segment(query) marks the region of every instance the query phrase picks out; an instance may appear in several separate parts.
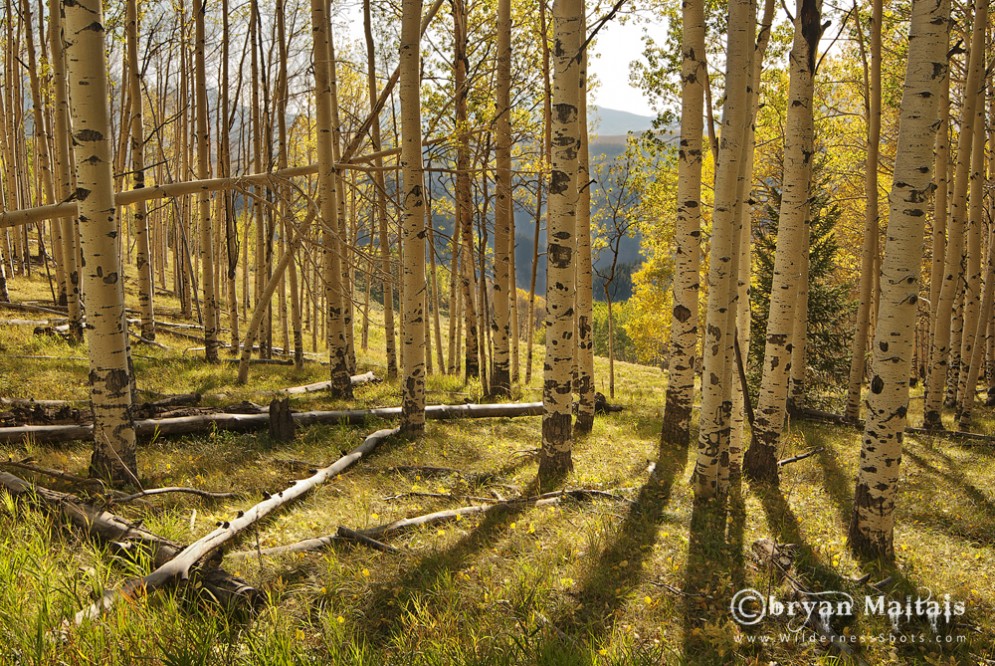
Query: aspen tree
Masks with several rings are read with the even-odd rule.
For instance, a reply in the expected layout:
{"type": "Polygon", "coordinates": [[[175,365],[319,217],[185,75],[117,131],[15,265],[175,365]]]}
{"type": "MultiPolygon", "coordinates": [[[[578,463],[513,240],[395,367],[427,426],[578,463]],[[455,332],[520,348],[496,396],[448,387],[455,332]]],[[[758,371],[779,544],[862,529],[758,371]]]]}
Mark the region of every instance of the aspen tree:
{"type": "MultiPolygon", "coordinates": [[[[25,48],[27,53],[30,93],[31,91],[33,128],[35,151],[35,179],[39,186],[38,204],[55,203],[55,188],[49,148],[50,130],[44,100],[41,93],[41,85],[34,42],[34,32],[30,0],[22,0],[21,13],[24,24],[25,48]]],[[[52,243],[56,265],[56,282],[58,293],[54,300],[61,303],[66,301],[66,277],[64,272],[62,226],[56,221],[52,226],[52,243]]],[[[38,229],[39,252],[43,251],[41,228],[39,224],[38,229]]],[[[44,48],[42,48],[42,64],[44,65],[44,48]]]]}
{"type": "MultiPolygon", "coordinates": [[[[145,188],[144,143],[144,130],[141,87],[141,69],[138,59],[138,39],[139,33],[138,0],[127,0],[126,27],[131,111],[130,116],[130,142],[132,181],[134,189],[145,188]]],[[[132,225],[136,246],[136,265],[138,280],[138,296],[141,315],[141,337],[147,340],[155,340],[154,307],[150,239],[147,207],[145,201],[134,204],[132,216],[132,225]]]]}
{"type": "MultiPolygon", "coordinates": [[[[591,201],[587,105],[587,56],[586,47],[578,56],[580,60],[578,103],[578,127],[579,149],[578,157],[575,277],[575,303],[577,375],[575,389],[578,399],[577,419],[574,428],[575,433],[589,433],[593,430],[595,399],[593,332],[593,278],[591,236],[591,201]]],[[[586,12],[582,17],[582,25],[586,25],[586,12]]],[[[586,37],[582,34],[582,43],[586,37]]]]}
{"type": "MultiPolygon", "coordinates": [[[[386,194],[386,186],[382,169],[384,160],[378,156],[374,161],[374,205],[376,212],[382,280],[385,335],[386,339],[387,377],[390,381],[397,377],[397,356],[395,344],[395,333],[391,255],[388,232],[386,194]]],[[[371,111],[371,124],[370,128],[371,152],[378,153],[381,149],[381,137],[380,114],[375,110],[378,96],[375,63],[375,48],[372,33],[370,6],[370,0],[364,0],[363,6],[364,18],[364,34],[367,57],[367,72],[371,111]]]]}
{"type": "Polygon", "coordinates": [[[985,148],[986,137],[985,118],[985,97],[986,85],[982,84],[976,92],[978,99],[974,122],[968,220],[967,243],[965,260],[966,270],[964,289],[964,329],[960,355],[963,365],[959,374],[956,403],[956,418],[963,424],[969,424],[981,365],[980,352],[984,345],[984,332],[989,322],[985,320],[981,326],[982,336],[977,333],[981,320],[979,310],[981,293],[981,233],[984,222],[985,148]],[[971,369],[975,346],[979,352],[979,358],[972,377],[971,369]]]}
{"type": "Polygon", "coordinates": [[[978,102],[976,93],[981,85],[984,66],[985,29],[987,24],[988,4],[985,0],[975,0],[971,45],[968,53],[969,63],[962,108],[953,193],[951,198],[944,263],[944,277],[937,300],[934,331],[932,337],[925,400],[923,425],[927,428],[942,429],[941,414],[945,382],[951,354],[951,325],[954,301],[963,276],[962,258],[972,144],[972,127],[978,102]]]}
{"type": "Polygon", "coordinates": [[[78,206],[82,255],[84,259],[83,286],[89,308],[86,334],[89,348],[91,399],[94,418],[94,450],[90,467],[91,476],[107,479],[117,484],[130,484],[137,481],[135,434],[131,414],[131,365],[124,305],[124,284],[121,257],[120,231],[114,198],[102,7],[100,0],[76,0],[64,3],[66,55],[70,94],[72,99],[73,142],[76,160],[78,206]]]}
{"type": "Polygon", "coordinates": [[[461,271],[460,282],[463,298],[463,309],[465,321],[465,373],[468,378],[480,376],[479,336],[481,332],[478,328],[476,298],[476,279],[473,258],[474,253],[473,232],[473,200],[471,191],[469,129],[467,102],[469,85],[467,79],[468,65],[466,0],[453,0],[454,44],[454,85],[456,133],[458,137],[455,192],[456,226],[453,239],[453,246],[460,256],[459,262],[461,271]]]}
{"type": "Polygon", "coordinates": [[[867,414],[849,534],[850,547],[866,556],[892,558],[894,553],[893,531],[895,501],[900,470],[902,439],[907,420],[909,381],[921,266],[924,223],[932,182],[932,150],[935,137],[937,107],[947,63],[945,55],[949,3],[945,0],[913,0],[907,68],[903,91],[893,184],[889,201],[889,221],[886,235],[880,301],[872,350],[873,376],[867,402],[867,414]]]}
{"type": "Polygon", "coordinates": [[[493,353],[493,369],[490,384],[490,394],[495,397],[511,397],[511,378],[510,357],[511,323],[510,300],[514,295],[514,277],[511,273],[511,237],[513,214],[511,159],[512,139],[511,116],[511,0],[497,0],[497,47],[495,145],[496,170],[495,177],[494,277],[492,290],[494,309],[494,317],[492,323],[493,353]]]}
{"type": "MultiPolygon", "coordinates": [[[[197,195],[198,221],[200,229],[200,243],[201,277],[204,307],[203,312],[203,321],[205,341],[205,357],[208,362],[216,362],[218,358],[218,311],[215,280],[212,221],[210,211],[211,195],[206,191],[197,195]]],[[[210,151],[209,112],[207,104],[207,94],[205,52],[205,19],[207,0],[199,0],[194,9],[195,33],[195,73],[196,107],[197,161],[198,177],[202,179],[210,178],[210,151]]]]}
{"type": "Polygon", "coordinates": [[[738,265],[738,247],[744,191],[741,180],[744,176],[741,166],[749,122],[749,105],[756,18],[755,3],[750,0],[734,0],[729,4],[726,64],[726,82],[735,82],[727,88],[716,168],[712,242],[708,278],[709,290],[704,341],[701,419],[694,482],[696,499],[702,500],[724,495],[730,470],[729,450],[731,422],[738,265]]]}
{"type": "Polygon", "coordinates": [[[425,256],[424,192],[420,103],[420,38],[421,0],[403,0],[400,46],[398,91],[401,107],[401,168],[403,205],[401,213],[402,242],[404,249],[402,277],[404,288],[402,303],[402,341],[403,349],[402,404],[402,429],[409,431],[422,431],[425,423],[425,377],[426,373],[425,316],[424,308],[426,287],[425,256]]]}
{"type": "Polygon", "coordinates": [[[703,143],[704,87],[706,80],[704,0],[684,0],[682,12],[682,92],[681,131],[678,153],[678,175],[677,214],[674,239],[675,269],[673,284],[673,313],[670,332],[670,353],[668,363],[668,377],[661,443],[687,447],[690,441],[690,426],[698,341],[699,279],[701,256],[700,240],[702,147],[703,143]]]}
{"type": "MultiPolygon", "coordinates": [[[[741,205],[741,225],[739,241],[739,258],[737,283],[738,295],[736,322],[736,339],[739,350],[736,354],[736,364],[745,363],[744,351],[750,348],[751,325],[750,308],[750,290],[752,223],[752,188],[756,143],[755,128],[760,99],[759,93],[764,58],[769,43],[774,13],[774,0],[765,0],[753,53],[749,107],[750,118],[743,162],[743,201],[741,205]]],[[[736,377],[733,382],[731,426],[729,450],[731,478],[739,476],[742,467],[743,443],[747,419],[745,404],[747,399],[742,382],[736,377]]]]}
{"type": "MultiPolygon", "coordinates": [[[[66,200],[73,190],[73,170],[67,80],[65,62],[63,27],[63,7],[60,0],[49,0],[49,36],[51,52],[52,82],[54,101],[54,112],[53,131],[55,172],[58,179],[57,192],[59,200],[66,200]]],[[[72,216],[55,221],[62,226],[63,256],[67,281],[67,311],[69,323],[69,336],[71,341],[77,342],[83,340],[82,305],[80,293],[79,256],[80,249],[76,223],[72,216]]]]}
{"type": "Polygon", "coordinates": [[[949,133],[950,121],[950,78],[948,69],[941,84],[938,118],[938,128],[935,141],[934,153],[935,157],[934,168],[936,186],[933,201],[932,242],[932,256],[930,276],[929,325],[928,345],[937,321],[935,315],[944,276],[944,262],[946,242],[946,231],[948,215],[948,190],[951,183],[949,179],[950,139],[949,133]]]}
{"type": "Polygon", "coordinates": [[[552,109],[552,167],[548,191],[549,222],[547,231],[546,346],[543,399],[542,444],[539,467],[539,479],[545,485],[551,483],[572,469],[571,451],[572,443],[571,423],[573,343],[574,332],[573,300],[579,135],[580,49],[583,31],[583,0],[554,0],[553,9],[554,27],[552,109]]]}
{"type": "MultiPolygon", "coordinates": [[[[237,290],[236,284],[238,261],[238,243],[234,194],[230,191],[226,191],[221,195],[225,234],[226,269],[228,318],[231,335],[231,343],[232,353],[238,353],[238,346],[240,339],[237,290]]],[[[218,175],[223,178],[231,176],[231,118],[229,90],[229,59],[230,39],[229,0],[222,0],[221,8],[222,15],[220,105],[221,127],[219,133],[218,158],[218,175]]]]}
{"type": "Polygon", "coordinates": [[[872,0],[872,11],[869,36],[870,61],[867,73],[867,88],[864,107],[867,130],[867,148],[865,164],[864,185],[865,196],[864,235],[861,254],[860,301],[851,352],[852,352],[845,417],[855,423],[859,418],[861,390],[864,376],[871,305],[877,295],[873,290],[873,266],[878,253],[878,161],[881,125],[881,41],[883,0],[872,0]]]}
{"type": "Polygon", "coordinates": [[[795,321],[802,279],[806,276],[808,220],[813,149],[813,98],[817,48],[822,31],[821,0],[798,0],[796,6],[794,43],[790,56],[790,77],[784,148],[783,185],[779,215],[777,242],[763,365],[763,373],[753,427],[753,438],[744,458],[743,473],[752,480],[776,483],[778,478],[775,447],[784,425],[795,321]]]}
{"type": "MultiPolygon", "coordinates": [[[[527,317],[528,325],[526,343],[526,362],[525,385],[531,383],[533,360],[533,342],[535,330],[535,300],[539,253],[539,247],[542,218],[545,171],[551,163],[552,91],[550,76],[550,53],[546,15],[546,0],[539,0],[539,35],[541,58],[541,73],[543,84],[543,124],[541,172],[537,180],[537,199],[535,211],[531,269],[527,317]]],[[[548,204],[546,209],[547,221],[550,214],[548,204]]]]}
{"type": "Polygon", "coordinates": [[[342,271],[335,238],[338,234],[336,174],[333,156],[332,106],[330,78],[329,22],[330,16],[328,0],[311,0],[312,28],[314,47],[315,103],[317,134],[316,140],[319,166],[318,183],[318,199],[322,228],[322,251],[324,260],[326,329],[330,361],[331,394],[333,398],[352,398],[352,390],[347,361],[342,304],[342,271]]]}

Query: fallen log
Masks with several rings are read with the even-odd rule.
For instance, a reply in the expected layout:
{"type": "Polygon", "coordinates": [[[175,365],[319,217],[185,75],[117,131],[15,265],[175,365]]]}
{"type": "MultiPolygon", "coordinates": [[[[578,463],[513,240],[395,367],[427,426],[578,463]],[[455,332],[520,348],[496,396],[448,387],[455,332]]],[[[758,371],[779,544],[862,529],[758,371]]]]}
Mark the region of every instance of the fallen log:
{"type": "Polygon", "coordinates": [[[111,504],[121,504],[147,497],[165,494],[190,494],[208,499],[224,499],[236,497],[238,493],[230,492],[219,492],[207,491],[195,488],[187,487],[162,487],[145,490],[118,498],[112,500],[111,504]]]}
{"type": "MultiPolygon", "coordinates": [[[[154,566],[159,567],[172,560],[184,550],[182,546],[159,536],[116,515],[99,509],[81,501],[74,495],[55,491],[29,483],[18,477],[5,472],[0,472],[0,486],[13,495],[37,502],[48,512],[62,516],[86,533],[111,546],[116,552],[124,554],[140,546],[149,551],[154,566]]],[[[196,571],[197,578],[210,593],[223,605],[231,607],[247,603],[251,605],[261,598],[257,590],[217,566],[207,566],[196,571]]]]}
{"type": "Polygon", "coordinates": [[[129,598],[161,587],[177,579],[186,579],[192,569],[200,562],[210,557],[263,518],[336,476],[374,450],[383,442],[397,433],[400,429],[378,430],[367,437],[361,445],[331,465],[319,471],[307,479],[293,482],[287,489],[265,499],[248,510],[239,512],[233,520],[220,523],[215,530],[186,547],[174,557],[160,565],[148,575],[128,581],[120,588],[107,591],[102,598],[77,614],[74,619],[77,626],[88,619],[94,619],[110,608],[123,596],[129,598]]]}
{"type": "Polygon", "coordinates": [[[107,490],[106,484],[99,479],[82,477],[62,470],[58,470],[36,465],[30,462],[31,458],[21,461],[9,460],[0,462],[0,467],[8,467],[23,470],[62,481],[70,484],[95,487],[101,490],[107,490]]]}
{"type": "MultiPolygon", "coordinates": [[[[136,420],[134,424],[137,436],[146,440],[155,437],[203,433],[213,429],[243,432],[267,429],[269,425],[269,414],[212,413],[192,416],[136,420]]],[[[433,405],[426,407],[426,418],[436,420],[464,418],[492,418],[542,415],[544,403],[530,403],[465,404],[459,405],[433,405]]],[[[92,425],[28,425],[0,428],[0,443],[20,443],[26,438],[36,442],[52,443],[92,439],[92,425]]],[[[322,424],[329,425],[361,425],[372,419],[397,419],[401,417],[401,407],[299,412],[292,415],[297,427],[322,424]]]]}
{"type": "MultiPolygon", "coordinates": [[[[280,394],[287,395],[293,395],[313,393],[324,391],[329,389],[331,385],[331,381],[323,381],[310,384],[292,387],[276,391],[280,394]]],[[[370,383],[378,383],[382,380],[376,377],[374,373],[372,371],[362,374],[353,376],[350,378],[352,386],[358,386],[370,383]]]]}
{"type": "MultiPolygon", "coordinates": [[[[478,504],[401,519],[363,530],[349,531],[369,538],[376,539],[411,528],[458,520],[462,517],[507,509],[524,505],[532,505],[538,507],[556,504],[566,499],[574,499],[578,500],[600,498],[629,501],[625,498],[604,491],[585,489],[573,489],[553,492],[531,497],[514,499],[486,504],[478,504]]],[[[227,553],[229,557],[241,558],[257,555],[270,556],[319,550],[343,539],[341,526],[336,534],[304,540],[297,543],[258,550],[249,550],[227,553]]]]}
{"type": "MultiPolygon", "coordinates": [[[[10,406],[29,407],[39,406],[43,407],[58,408],[72,406],[72,402],[61,400],[48,400],[24,399],[0,398],[0,405],[10,406]]],[[[89,402],[87,401],[77,401],[80,402],[89,402]]]]}
{"type": "Polygon", "coordinates": [[[780,467],[788,464],[806,459],[824,451],[824,447],[819,447],[805,453],[777,461],[777,465],[780,467]]]}
{"type": "Polygon", "coordinates": [[[31,312],[57,315],[63,318],[67,315],[64,310],[58,310],[51,307],[45,307],[34,305],[5,302],[0,302],[0,308],[27,312],[31,312]]]}

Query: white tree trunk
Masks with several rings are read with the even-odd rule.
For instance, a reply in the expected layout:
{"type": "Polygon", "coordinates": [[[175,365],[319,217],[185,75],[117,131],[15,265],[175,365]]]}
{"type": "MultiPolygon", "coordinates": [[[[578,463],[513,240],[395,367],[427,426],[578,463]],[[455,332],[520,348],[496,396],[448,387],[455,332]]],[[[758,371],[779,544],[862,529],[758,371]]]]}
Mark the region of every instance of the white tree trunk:
{"type": "Polygon", "coordinates": [[[511,237],[513,222],[512,170],[511,83],[511,0],[497,0],[497,46],[495,146],[496,171],[495,176],[494,277],[492,291],[494,314],[492,325],[493,355],[493,369],[490,384],[491,395],[497,397],[511,397],[511,299],[515,297],[514,278],[511,272],[511,237]]]}
{"type": "Polygon", "coordinates": [[[703,361],[701,415],[694,483],[696,499],[704,499],[724,495],[730,472],[729,456],[734,368],[734,349],[739,251],[738,247],[744,194],[742,161],[749,124],[749,108],[756,15],[755,3],[750,0],[733,0],[729,6],[726,82],[735,82],[727,88],[716,169],[712,240],[708,279],[708,296],[703,361]]]}
{"type": "Polygon", "coordinates": [[[673,316],[671,324],[667,387],[661,443],[687,447],[690,440],[690,424],[698,341],[699,279],[701,256],[700,238],[702,149],[703,143],[704,86],[706,82],[704,0],[687,0],[683,3],[682,42],[682,98],[681,131],[678,159],[677,215],[674,244],[675,250],[675,274],[673,282],[673,316]]]}
{"type": "Polygon", "coordinates": [[[91,397],[94,419],[94,450],[90,468],[91,475],[108,479],[116,483],[129,484],[137,481],[135,434],[130,411],[132,402],[131,365],[125,311],[120,232],[113,191],[111,132],[108,107],[103,18],[100,0],[78,0],[72,3],[64,3],[66,52],[73,125],[73,142],[76,160],[78,204],[82,253],[84,262],[83,288],[89,307],[87,338],[89,349],[91,397]]]}
{"type": "Polygon", "coordinates": [[[400,75],[398,90],[401,107],[401,165],[403,201],[401,217],[403,254],[402,341],[403,353],[402,396],[402,429],[406,431],[419,431],[424,429],[425,415],[425,385],[426,367],[425,312],[424,308],[426,288],[424,196],[420,102],[420,38],[421,0],[403,0],[399,67],[400,75]]]}
{"type": "MultiPolygon", "coordinates": [[[[972,147],[972,131],[978,100],[976,94],[965,94],[962,108],[953,193],[951,199],[944,264],[944,277],[936,305],[935,322],[931,345],[924,411],[924,428],[942,428],[941,415],[945,383],[951,355],[951,329],[954,301],[964,275],[962,261],[969,175],[972,147]]],[[[964,90],[977,91],[982,83],[982,76],[985,64],[984,50],[988,3],[984,0],[976,0],[967,77],[964,90]]]]}
{"type": "Polygon", "coordinates": [[[752,442],[744,457],[744,473],[749,479],[776,483],[778,476],[776,445],[784,425],[793,346],[793,338],[801,281],[807,277],[807,242],[812,158],[814,154],[813,100],[815,68],[818,44],[821,34],[821,0],[798,0],[794,17],[795,35],[790,58],[790,77],[785,135],[783,177],[774,268],[761,383],[755,417],[752,442]]]}
{"type": "Polygon", "coordinates": [[[849,530],[850,545],[856,552],[871,556],[893,557],[893,534],[895,501],[900,470],[902,437],[907,420],[910,369],[914,344],[914,329],[918,299],[923,231],[929,196],[934,185],[931,179],[935,124],[942,79],[947,70],[946,45],[949,5],[947,0],[913,0],[909,42],[909,57],[903,92],[897,149],[881,283],[880,303],[875,329],[872,366],[874,372],[867,404],[868,409],[855,494],[853,518],[849,530]]]}
{"type": "Polygon", "coordinates": [[[554,24],[552,118],[552,168],[548,192],[549,222],[547,232],[546,356],[544,368],[542,447],[538,474],[543,483],[553,482],[572,468],[571,450],[572,442],[571,424],[573,344],[573,300],[579,135],[578,118],[580,62],[578,57],[583,31],[583,0],[553,0],[554,24]]]}

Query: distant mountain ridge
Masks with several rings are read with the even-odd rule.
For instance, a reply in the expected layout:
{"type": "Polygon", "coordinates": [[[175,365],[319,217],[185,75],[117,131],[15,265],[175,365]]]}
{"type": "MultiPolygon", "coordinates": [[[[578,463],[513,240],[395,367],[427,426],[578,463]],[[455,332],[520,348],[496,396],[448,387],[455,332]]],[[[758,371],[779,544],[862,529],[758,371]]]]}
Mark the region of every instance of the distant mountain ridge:
{"type": "Polygon", "coordinates": [[[630,132],[640,133],[652,128],[653,117],[640,115],[632,112],[605,107],[593,106],[589,110],[589,117],[594,120],[593,127],[598,136],[606,137],[611,136],[623,136],[630,132]]]}

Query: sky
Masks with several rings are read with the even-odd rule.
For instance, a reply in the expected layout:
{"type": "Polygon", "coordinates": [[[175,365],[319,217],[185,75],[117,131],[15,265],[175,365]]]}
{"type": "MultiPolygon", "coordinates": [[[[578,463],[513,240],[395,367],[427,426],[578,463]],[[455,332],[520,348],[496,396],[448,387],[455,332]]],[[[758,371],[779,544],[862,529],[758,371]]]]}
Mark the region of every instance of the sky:
{"type": "MultiPolygon", "coordinates": [[[[590,51],[595,57],[589,59],[589,69],[597,79],[598,87],[593,92],[591,100],[595,105],[647,116],[656,116],[640,90],[629,84],[630,61],[642,59],[642,34],[645,27],[661,41],[666,28],[663,23],[628,21],[624,24],[614,19],[603,25],[590,51]]],[[[347,1],[337,5],[337,23],[342,26],[357,39],[362,39],[362,6],[360,2],[347,1]]]]}
{"type": "Polygon", "coordinates": [[[629,83],[630,62],[642,59],[643,46],[642,37],[644,28],[654,34],[658,34],[658,41],[662,41],[662,32],[667,28],[662,24],[636,24],[633,20],[623,24],[611,20],[601,29],[591,52],[595,57],[589,59],[589,69],[598,80],[598,88],[593,92],[592,99],[593,103],[600,107],[616,109],[647,116],[654,116],[655,114],[641,91],[629,83]]]}

